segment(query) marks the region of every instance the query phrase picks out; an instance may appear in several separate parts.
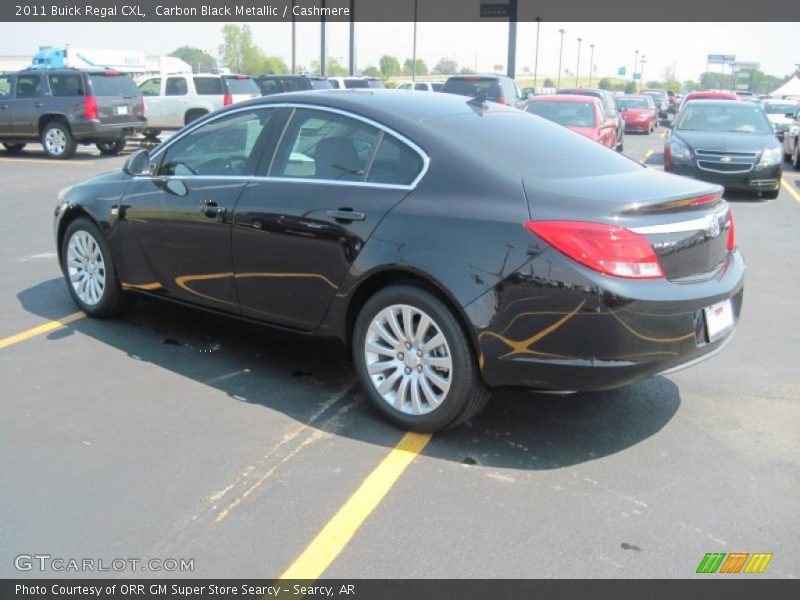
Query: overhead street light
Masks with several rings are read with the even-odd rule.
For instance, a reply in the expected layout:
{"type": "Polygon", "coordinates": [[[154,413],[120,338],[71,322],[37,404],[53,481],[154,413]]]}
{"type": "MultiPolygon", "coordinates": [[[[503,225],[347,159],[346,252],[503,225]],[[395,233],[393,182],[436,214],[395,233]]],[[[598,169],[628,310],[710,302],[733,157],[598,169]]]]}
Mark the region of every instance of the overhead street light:
{"type": "Polygon", "coordinates": [[[590,88],[592,84],[593,68],[593,57],[595,45],[594,44],[590,44],[590,67],[589,72],[590,70],[589,81],[589,86],[590,88]]]}
{"type": "Polygon", "coordinates": [[[560,83],[562,66],[563,46],[563,42],[565,31],[564,29],[558,29],[561,36],[560,42],[559,61],[557,81],[557,88],[560,88],[560,83]]]}
{"type": "Polygon", "coordinates": [[[577,39],[578,43],[578,47],[577,62],[575,78],[575,86],[578,87],[579,72],[580,64],[580,54],[581,48],[582,38],[578,37],[577,39]]]}
{"type": "Polygon", "coordinates": [[[538,68],[539,41],[541,18],[537,17],[535,18],[536,24],[536,36],[535,53],[534,72],[534,76],[533,87],[536,87],[537,82],[538,68]]]}

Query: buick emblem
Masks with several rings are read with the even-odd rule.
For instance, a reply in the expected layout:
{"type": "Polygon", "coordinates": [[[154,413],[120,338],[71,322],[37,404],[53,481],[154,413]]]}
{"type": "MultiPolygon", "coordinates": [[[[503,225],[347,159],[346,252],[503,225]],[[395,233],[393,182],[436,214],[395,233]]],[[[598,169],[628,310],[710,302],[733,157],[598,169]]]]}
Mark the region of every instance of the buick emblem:
{"type": "Polygon", "coordinates": [[[719,219],[713,217],[710,222],[704,233],[705,237],[710,239],[716,237],[720,234],[721,230],[719,219]]]}

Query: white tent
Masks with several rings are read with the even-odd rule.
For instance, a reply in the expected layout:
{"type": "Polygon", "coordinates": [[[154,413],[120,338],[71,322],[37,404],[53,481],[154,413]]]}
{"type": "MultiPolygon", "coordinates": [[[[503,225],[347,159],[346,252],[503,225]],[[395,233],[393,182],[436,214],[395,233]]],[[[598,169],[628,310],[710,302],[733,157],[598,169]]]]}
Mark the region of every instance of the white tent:
{"type": "Polygon", "coordinates": [[[800,77],[796,76],[774,91],[770,95],[775,97],[792,96],[800,96],[800,77]]]}

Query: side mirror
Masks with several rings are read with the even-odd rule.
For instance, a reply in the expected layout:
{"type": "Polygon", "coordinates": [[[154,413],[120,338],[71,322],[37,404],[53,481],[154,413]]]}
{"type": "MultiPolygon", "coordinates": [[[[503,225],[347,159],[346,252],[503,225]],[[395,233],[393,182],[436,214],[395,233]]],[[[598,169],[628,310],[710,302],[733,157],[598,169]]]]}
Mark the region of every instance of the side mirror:
{"type": "Polygon", "coordinates": [[[145,149],[140,149],[129,156],[125,162],[122,169],[124,173],[130,176],[139,176],[150,175],[150,159],[149,152],[145,149]]]}

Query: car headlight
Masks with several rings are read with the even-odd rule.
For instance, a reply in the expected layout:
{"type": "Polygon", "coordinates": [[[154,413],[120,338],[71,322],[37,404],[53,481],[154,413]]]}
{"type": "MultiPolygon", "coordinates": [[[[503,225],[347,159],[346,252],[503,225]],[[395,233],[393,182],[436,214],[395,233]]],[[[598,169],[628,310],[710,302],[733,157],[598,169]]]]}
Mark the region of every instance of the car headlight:
{"type": "Polygon", "coordinates": [[[59,204],[63,203],[66,197],[73,188],[75,186],[68,186],[64,188],[63,188],[58,192],[57,199],[57,204],[59,204]]]}
{"type": "Polygon", "coordinates": [[[639,120],[644,121],[648,120],[650,118],[649,115],[645,114],[641,114],[639,117],[639,120]]]}
{"type": "Polygon", "coordinates": [[[688,161],[692,161],[692,154],[690,149],[682,142],[676,139],[672,139],[669,143],[671,156],[673,160],[688,161]]]}
{"type": "Polygon", "coordinates": [[[783,157],[783,149],[780,147],[774,147],[772,148],[765,148],[762,152],[761,158],[758,165],[760,167],[768,167],[781,164],[783,157]]]}

